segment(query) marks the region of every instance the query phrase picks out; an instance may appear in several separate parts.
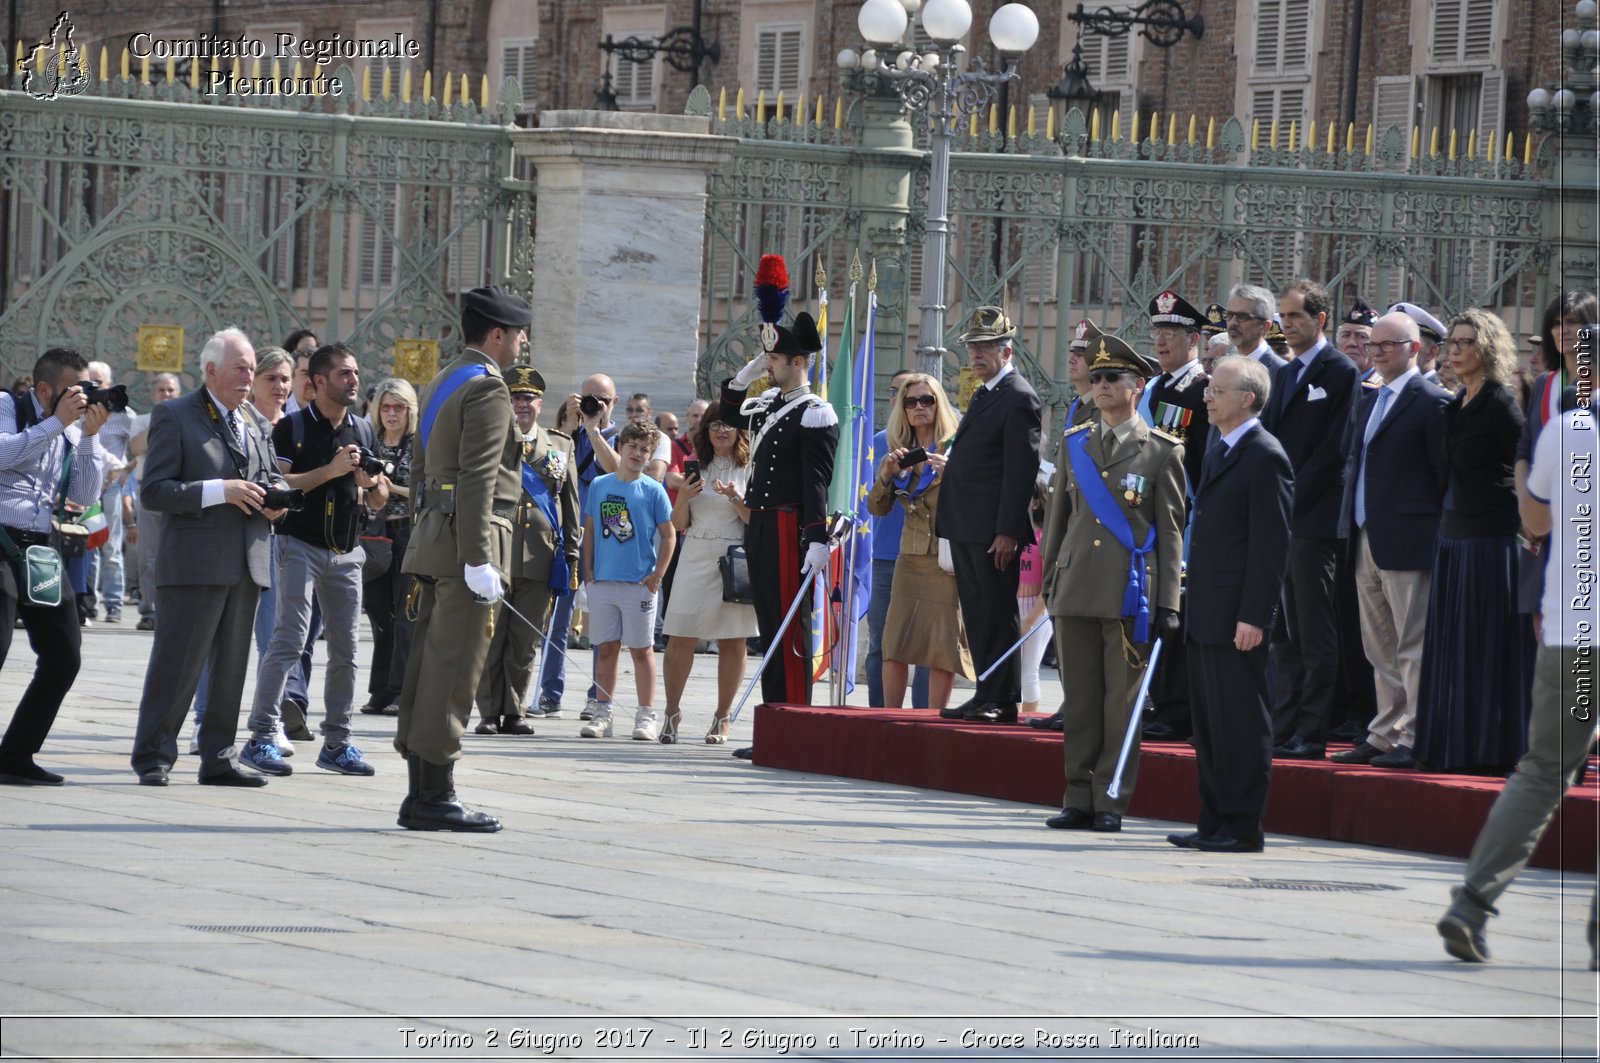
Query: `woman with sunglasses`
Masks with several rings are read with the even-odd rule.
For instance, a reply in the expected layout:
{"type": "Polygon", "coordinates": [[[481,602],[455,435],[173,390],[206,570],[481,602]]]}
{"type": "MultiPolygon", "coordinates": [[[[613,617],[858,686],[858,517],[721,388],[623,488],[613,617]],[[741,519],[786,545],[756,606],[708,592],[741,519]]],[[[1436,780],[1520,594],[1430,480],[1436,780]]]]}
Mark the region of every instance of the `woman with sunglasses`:
{"type": "Polygon", "coordinates": [[[903,508],[905,516],[882,640],[884,707],[902,707],[910,664],[930,667],[929,708],[940,710],[948,705],[956,671],[970,679],[975,675],[960,612],[955,576],[941,565],[934,525],[949,443],[958,428],[958,419],[938,381],[921,373],[903,377],[897,401],[891,408],[887,432],[888,453],[881,464],[867,504],[871,514],[882,517],[896,504],[903,508]]]}
{"type": "Polygon", "coordinates": [[[1525,418],[1512,391],[1517,365],[1516,345],[1499,317],[1476,307],[1456,315],[1448,326],[1445,353],[1463,388],[1445,409],[1448,479],[1434,562],[1419,690],[1415,759],[1434,770],[1478,774],[1506,774],[1524,752],[1535,645],[1530,617],[1516,611],[1517,539],[1520,522],[1512,467],[1525,418]]]}
{"type": "Polygon", "coordinates": [[[672,521],[680,537],[677,570],[662,630],[668,642],[665,657],[666,716],[659,740],[666,745],[676,743],[681,717],[680,704],[699,640],[716,640],[718,647],[718,703],[705,742],[722,745],[728,739],[730,707],[744,676],[747,655],[745,641],[759,632],[754,606],[724,602],[719,562],[731,546],[742,545],[750,513],[742,501],[749,473],[750,447],[749,434],[723,421],[719,402],[708,405],[692,438],[699,469],[689,468],[672,509],[672,521]]]}

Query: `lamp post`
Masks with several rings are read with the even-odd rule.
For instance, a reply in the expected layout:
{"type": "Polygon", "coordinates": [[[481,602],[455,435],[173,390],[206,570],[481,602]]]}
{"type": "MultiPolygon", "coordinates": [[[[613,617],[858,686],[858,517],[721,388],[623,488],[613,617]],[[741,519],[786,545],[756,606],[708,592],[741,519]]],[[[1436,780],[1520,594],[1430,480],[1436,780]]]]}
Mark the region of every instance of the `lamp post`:
{"type": "Polygon", "coordinates": [[[1063,68],[1063,79],[1045,93],[1051,101],[1062,101],[1066,110],[1076,108],[1082,111],[1087,122],[1089,113],[1097,103],[1098,95],[1089,78],[1089,72],[1081,53],[1081,41],[1075,41],[1070,61],[1063,68]]]}
{"type": "Polygon", "coordinates": [[[1600,114],[1600,91],[1596,91],[1596,67],[1600,60],[1600,30],[1596,29],[1596,0],[1579,0],[1574,12],[1579,27],[1565,29],[1561,35],[1561,48],[1566,69],[1561,83],[1534,88],[1526,98],[1533,130],[1578,135],[1595,135],[1597,114],[1600,114]]]}
{"type": "Polygon", "coordinates": [[[867,0],[858,15],[858,29],[870,48],[859,54],[846,48],[837,59],[846,74],[859,69],[869,91],[885,83],[898,94],[904,114],[920,116],[929,134],[930,176],[923,254],[923,272],[917,357],[918,370],[940,379],[947,350],[943,346],[947,306],[945,286],[949,228],[947,210],[951,140],[957,124],[991,104],[1001,86],[1016,77],[1016,60],[1034,44],[1040,30],[1036,15],[1021,3],[1008,3],[996,10],[989,23],[989,37],[1004,59],[1004,70],[990,72],[981,58],[973,57],[966,71],[959,70],[959,60],[966,50],[959,42],[971,26],[972,10],[966,0],[867,0]],[[921,25],[935,46],[923,56],[901,48],[910,17],[920,6],[921,25]]]}

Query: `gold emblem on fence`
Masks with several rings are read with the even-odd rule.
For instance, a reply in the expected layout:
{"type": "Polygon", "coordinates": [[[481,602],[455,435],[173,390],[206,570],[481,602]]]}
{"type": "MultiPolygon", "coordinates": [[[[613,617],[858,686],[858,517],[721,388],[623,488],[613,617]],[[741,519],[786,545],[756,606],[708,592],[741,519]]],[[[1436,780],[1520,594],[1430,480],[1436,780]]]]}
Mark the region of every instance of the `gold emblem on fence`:
{"type": "Polygon", "coordinates": [[[180,373],[183,368],[185,331],[183,327],[172,325],[139,325],[136,336],[136,366],[139,371],[180,373]]]}
{"type": "Polygon", "coordinates": [[[411,338],[395,340],[393,356],[394,374],[420,388],[426,385],[438,371],[438,340],[411,338]]]}

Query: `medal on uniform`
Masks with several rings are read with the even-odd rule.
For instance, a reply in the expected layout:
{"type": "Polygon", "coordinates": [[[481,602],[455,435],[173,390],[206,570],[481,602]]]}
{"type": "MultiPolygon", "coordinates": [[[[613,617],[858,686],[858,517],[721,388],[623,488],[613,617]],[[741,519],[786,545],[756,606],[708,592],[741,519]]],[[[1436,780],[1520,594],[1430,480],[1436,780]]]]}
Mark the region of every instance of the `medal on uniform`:
{"type": "Polygon", "coordinates": [[[1123,477],[1119,485],[1122,490],[1124,500],[1130,505],[1135,506],[1142,504],[1144,493],[1148,485],[1148,481],[1146,477],[1130,473],[1123,477]]]}
{"type": "Polygon", "coordinates": [[[552,449],[546,453],[544,460],[545,474],[550,480],[559,481],[564,477],[566,466],[566,454],[561,451],[552,449]]]}

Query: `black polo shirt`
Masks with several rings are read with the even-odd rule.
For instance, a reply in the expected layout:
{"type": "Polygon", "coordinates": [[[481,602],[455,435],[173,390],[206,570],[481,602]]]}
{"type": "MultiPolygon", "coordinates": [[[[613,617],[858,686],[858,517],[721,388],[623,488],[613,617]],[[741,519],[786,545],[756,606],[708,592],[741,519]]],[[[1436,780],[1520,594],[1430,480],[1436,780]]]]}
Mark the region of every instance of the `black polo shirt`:
{"type": "MultiPolygon", "coordinates": [[[[358,487],[354,472],[334,479],[307,493],[303,509],[287,513],[279,527],[281,531],[308,543],[343,553],[354,549],[367,515],[358,498],[358,487]]],[[[298,474],[313,471],[327,464],[337,450],[352,443],[372,449],[376,437],[368,421],[349,412],[336,430],[312,403],[279,420],[273,430],[272,441],[280,464],[290,462],[288,472],[298,474]]]]}

